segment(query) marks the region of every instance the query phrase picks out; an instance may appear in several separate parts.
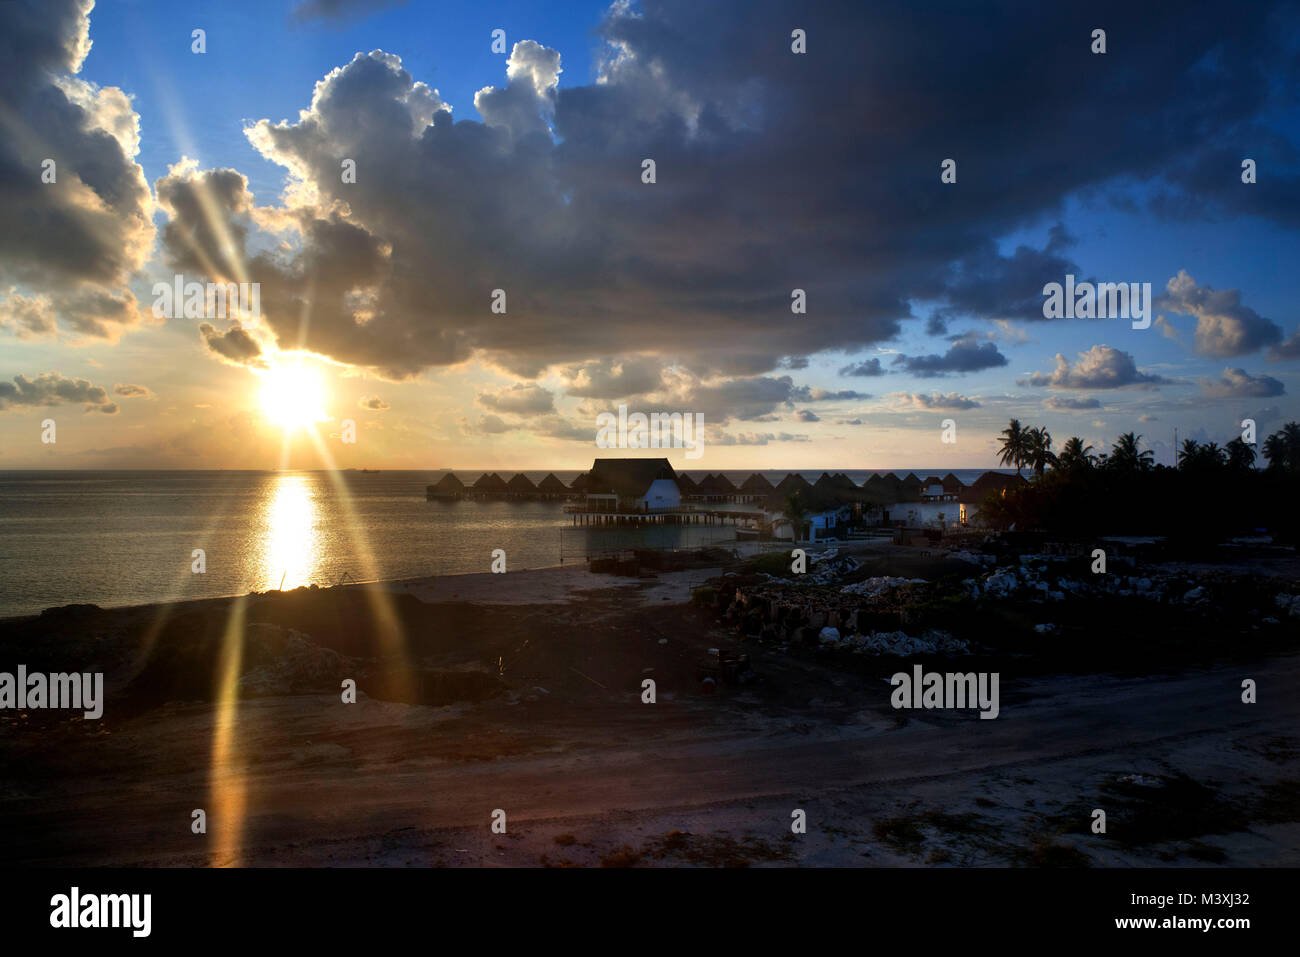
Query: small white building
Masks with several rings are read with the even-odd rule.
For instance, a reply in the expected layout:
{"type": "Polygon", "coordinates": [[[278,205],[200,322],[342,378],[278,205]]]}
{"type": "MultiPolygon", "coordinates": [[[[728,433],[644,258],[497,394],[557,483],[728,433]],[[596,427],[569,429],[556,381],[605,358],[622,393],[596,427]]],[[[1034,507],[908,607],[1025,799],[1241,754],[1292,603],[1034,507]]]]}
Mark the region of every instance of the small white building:
{"type": "Polygon", "coordinates": [[[588,475],[586,496],[587,508],[593,511],[626,512],[646,512],[678,509],[681,505],[681,495],[673,469],[666,458],[622,458],[618,459],[596,459],[588,475]]]}
{"type": "MultiPolygon", "coordinates": [[[[840,521],[844,510],[839,508],[806,513],[804,517],[804,536],[801,541],[814,541],[831,536],[835,527],[840,521]]],[[[783,512],[778,512],[772,522],[773,537],[778,540],[793,540],[794,536],[793,524],[783,512]]]]}
{"type": "Polygon", "coordinates": [[[889,520],[894,521],[903,521],[908,528],[948,528],[961,522],[962,507],[955,497],[950,500],[941,498],[937,500],[896,504],[888,507],[889,520]]]}

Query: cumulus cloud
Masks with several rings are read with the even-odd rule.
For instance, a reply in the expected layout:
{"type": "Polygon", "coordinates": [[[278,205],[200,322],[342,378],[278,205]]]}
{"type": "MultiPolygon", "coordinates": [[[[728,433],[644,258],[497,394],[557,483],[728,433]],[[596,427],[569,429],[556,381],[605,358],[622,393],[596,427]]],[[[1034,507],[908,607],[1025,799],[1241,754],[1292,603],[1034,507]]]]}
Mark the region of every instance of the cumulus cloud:
{"type": "Polygon", "coordinates": [[[0,104],[0,177],[6,185],[0,208],[0,290],[1,323],[19,334],[46,335],[54,324],[80,336],[117,339],[125,328],[141,321],[138,303],[126,283],[143,266],[153,240],[152,199],[140,165],[134,160],[139,150],[139,122],[126,93],[115,87],[100,87],[77,76],[90,49],[89,18],[93,0],[49,0],[40,4],[0,3],[0,104]],[[46,159],[53,161],[54,182],[43,182],[46,159]]]}
{"type": "MultiPolygon", "coordinates": [[[[1182,157],[1206,151],[1202,129],[1234,130],[1257,120],[1259,70],[1288,62],[1263,17],[1239,18],[1211,29],[1185,10],[1135,4],[1112,12],[1113,29],[1131,35],[1180,35],[1179,45],[1153,46],[1135,71],[1078,85],[1060,47],[1040,40],[1074,30],[1068,11],[1051,9],[1031,21],[963,21],[962,31],[929,30],[935,11],[908,8],[874,20],[868,37],[842,26],[862,19],[859,4],[829,2],[805,11],[802,26],[831,46],[792,69],[788,56],[774,55],[773,37],[789,35],[788,11],[781,3],[613,3],[598,27],[594,82],[560,87],[560,53],[530,40],[514,44],[503,80],[475,97],[484,121],[453,122],[446,104],[387,51],[364,52],[320,80],[296,120],[255,122],[246,133],[256,150],[290,174],[279,217],[299,234],[286,252],[251,257],[248,278],[262,281],[268,326],[279,340],[395,379],[481,355],[522,377],[604,356],[672,355],[705,376],[765,376],[789,357],[868,347],[897,335],[916,301],[941,303],[949,315],[1041,320],[1041,285],[1073,270],[1063,229],[1004,255],[997,240],[1056,212],[1065,198],[1117,178],[1150,179],[1182,157]],[[986,189],[937,202],[932,167],[954,141],[963,143],[962,169],[978,170],[986,189]],[[790,322],[789,293],[806,288],[815,322],[790,322]],[[1215,97],[1175,95],[1209,68],[1214,74],[1215,97]],[[507,291],[509,319],[489,312],[493,289],[507,291]],[[1114,118],[1104,141],[1086,134],[1098,114],[1114,118]],[[1038,76],[1038,95],[1022,103],[1025,69],[1038,76]],[[340,158],[356,160],[356,183],[340,182],[340,158]],[[657,160],[657,183],[639,181],[644,157],[657,160]],[[997,136],[986,135],[989,115],[1001,116],[997,136]],[[925,42],[925,62],[902,54],[925,42]],[[1031,51],[1013,65],[1000,50],[1031,51]],[[862,156],[872,156],[873,176],[861,175],[862,156]]],[[[237,223],[243,207],[227,199],[216,207],[237,223]]],[[[210,262],[221,262],[220,251],[200,235],[210,262]]]]}
{"type": "Polygon", "coordinates": [[[811,391],[806,387],[797,386],[789,376],[773,377],[760,377],[731,379],[714,382],[694,382],[676,396],[675,400],[682,409],[694,413],[703,413],[707,422],[721,424],[732,419],[745,420],[759,420],[780,408],[792,408],[795,401],[805,401],[811,398],[811,391]]]}
{"type": "Polygon", "coordinates": [[[1033,373],[1029,377],[1016,380],[1017,384],[1062,389],[1113,389],[1131,386],[1152,386],[1169,383],[1167,379],[1157,375],[1144,373],[1138,369],[1131,355],[1104,344],[1099,344],[1078,355],[1078,361],[1072,364],[1060,352],[1056,356],[1056,368],[1050,373],[1033,373]]]}
{"type": "Polygon", "coordinates": [[[900,355],[895,357],[893,364],[902,366],[904,371],[920,378],[942,377],[952,374],[960,374],[1004,366],[1009,362],[998,350],[996,345],[990,341],[981,342],[976,334],[969,333],[955,339],[946,353],[917,356],[900,355]]]}
{"type": "Polygon", "coordinates": [[[479,431],[488,434],[499,434],[514,429],[519,428],[519,425],[512,425],[508,424],[498,416],[491,414],[484,414],[479,417],[478,424],[479,431]]]}
{"type": "Polygon", "coordinates": [[[1269,359],[1282,360],[1300,358],[1300,327],[1285,340],[1270,348],[1269,353],[1269,359]]]}
{"type": "Polygon", "coordinates": [[[120,397],[129,398],[141,397],[146,398],[153,397],[153,393],[147,387],[136,384],[125,384],[119,383],[114,386],[114,394],[120,397]]]}
{"type": "Polygon", "coordinates": [[[722,433],[713,441],[722,446],[764,446],[774,442],[806,442],[811,440],[804,434],[794,434],[785,432],[777,433],[762,433],[747,432],[743,433],[722,433]]]}
{"type": "Polygon", "coordinates": [[[1203,355],[1215,357],[1233,357],[1251,353],[1282,341],[1282,331],[1278,325],[1242,304],[1239,290],[1216,290],[1207,285],[1200,285],[1183,269],[1167,283],[1165,294],[1159,300],[1160,307],[1197,318],[1193,338],[1195,351],[1203,355]]]}
{"type": "Polygon", "coordinates": [[[1284,384],[1278,379],[1265,375],[1253,376],[1242,369],[1226,367],[1217,380],[1201,379],[1202,395],[1211,398],[1263,398],[1280,396],[1285,393],[1284,384]]]}
{"type": "Polygon", "coordinates": [[[600,359],[568,367],[561,372],[564,383],[564,390],[568,395],[601,399],[620,398],[654,391],[662,385],[663,377],[659,361],[649,357],[623,360],[600,359]]]}
{"type": "Polygon", "coordinates": [[[807,390],[807,396],[815,401],[845,401],[867,399],[871,398],[870,394],[858,392],[854,390],[828,390],[817,387],[812,387],[807,390]]]}
{"type": "Polygon", "coordinates": [[[912,407],[932,411],[961,411],[980,407],[980,403],[974,399],[954,392],[946,394],[934,393],[927,394],[919,393],[896,393],[897,406],[901,408],[912,407]]]}
{"type": "Polygon", "coordinates": [[[475,423],[462,416],[460,422],[461,431],[468,435],[480,434],[495,435],[526,428],[530,435],[594,444],[597,431],[595,427],[576,423],[562,415],[554,413],[527,420],[507,420],[495,414],[487,413],[479,416],[475,423]]]}
{"type": "Polygon", "coordinates": [[[206,348],[229,364],[263,368],[267,365],[261,344],[238,323],[223,334],[208,322],[199,324],[198,330],[206,348]]]}
{"type": "Polygon", "coordinates": [[[479,404],[494,411],[524,415],[535,415],[554,411],[554,395],[540,386],[529,384],[518,384],[513,386],[493,392],[478,392],[477,399],[479,404]]]}
{"type": "Polygon", "coordinates": [[[1087,410],[1099,408],[1101,404],[1097,398],[1077,398],[1053,395],[1047,398],[1043,404],[1045,408],[1057,411],[1074,411],[1087,410]]]}
{"type": "Polygon", "coordinates": [[[56,331],[56,316],[50,297],[45,295],[27,297],[17,292],[16,287],[11,287],[4,299],[0,301],[0,328],[24,339],[49,336],[56,331]]]}
{"type": "Polygon", "coordinates": [[[379,412],[386,411],[391,408],[390,404],[377,395],[362,395],[358,402],[359,407],[365,410],[379,412]]]}
{"type": "Polygon", "coordinates": [[[15,376],[12,382],[0,381],[0,410],[26,406],[53,406],[65,404],[84,404],[86,413],[93,411],[111,415],[118,412],[118,406],[110,401],[107,390],[81,378],[68,378],[57,372],[47,372],[30,379],[22,375],[15,376]]]}
{"type": "Polygon", "coordinates": [[[808,423],[812,423],[821,421],[820,417],[810,410],[805,409],[797,411],[795,418],[799,421],[808,423]]]}
{"type": "Polygon", "coordinates": [[[842,367],[839,371],[839,375],[843,376],[866,377],[880,376],[886,374],[878,357],[842,367]]]}
{"type": "Polygon", "coordinates": [[[515,43],[507,63],[507,84],[504,88],[486,87],[475,93],[474,105],[489,127],[508,130],[513,140],[535,134],[549,137],[550,126],[549,121],[554,112],[560,65],[560,53],[531,40],[515,43]]]}

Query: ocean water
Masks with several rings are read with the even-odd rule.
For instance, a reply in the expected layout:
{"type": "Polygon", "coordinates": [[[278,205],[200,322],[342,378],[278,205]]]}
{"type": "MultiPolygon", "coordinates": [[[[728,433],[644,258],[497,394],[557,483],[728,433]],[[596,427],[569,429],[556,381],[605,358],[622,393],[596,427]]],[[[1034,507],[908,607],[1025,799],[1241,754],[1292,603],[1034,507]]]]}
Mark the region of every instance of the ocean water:
{"type": "MultiPolygon", "coordinates": [[[[302,585],[490,571],[492,549],[505,549],[508,569],[550,566],[584,559],[583,540],[600,532],[573,529],[559,502],[425,502],[425,488],[444,473],[403,471],[358,472],[128,471],[0,472],[0,617],[35,613],[54,605],[87,602],[106,607],[236,594],[302,585]],[[206,573],[193,573],[193,550],[204,550],[206,573]]],[[[729,528],[656,529],[653,545],[686,546],[734,536],[729,528]]],[[[578,473],[558,474],[566,481],[578,473]]]]}
{"type": "MultiPolygon", "coordinates": [[[[559,502],[426,502],[424,489],[446,473],[442,471],[319,472],[181,471],[0,471],[0,617],[36,613],[46,607],[86,602],[108,607],[350,581],[404,578],[489,571],[493,549],[504,548],[509,569],[535,568],[583,560],[589,550],[629,546],[686,547],[734,540],[730,526],[657,527],[644,532],[575,528],[559,502]],[[205,574],[192,572],[196,548],[204,550],[205,574]]],[[[983,470],[960,470],[957,477],[970,482],[983,470]]],[[[467,484],[478,477],[480,469],[457,472],[467,484]]],[[[750,473],[727,470],[727,476],[738,484],[750,473]]],[[[579,473],[555,471],[566,484],[579,473]]],[[[871,473],[849,471],[859,484],[871,473]]],[[[762,473],[775,482],[786,473],[769,471],[762,473]]],[[[799,470],[812,481],[822,470],[799,470]]],[[[943,470],[915,470],[921,479],[943,470]]],[[[539,482],[545,471],[524,473],[539,482]]],[[[694,479],[706,472],[687,470],[694,479]]]]}

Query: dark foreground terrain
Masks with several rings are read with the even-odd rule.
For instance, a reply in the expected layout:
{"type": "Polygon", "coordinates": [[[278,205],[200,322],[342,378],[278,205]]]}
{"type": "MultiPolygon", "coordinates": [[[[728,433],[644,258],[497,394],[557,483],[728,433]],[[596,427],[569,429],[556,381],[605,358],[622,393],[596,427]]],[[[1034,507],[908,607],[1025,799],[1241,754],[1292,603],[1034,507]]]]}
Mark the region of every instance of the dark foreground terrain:
{"type": "Polygon", "coordinates": [[[935,556],[877,547],[798,580],[772,558],[740,567],[618,578],[571,568],[524,572],[504,591],[497,576],[279,593],[114,611],[74,606],[0,624],[0,670],[105,671],[107,699],[102,721],[50,711],[0,712],[0,845],[7,865],[515,865],[519,866],[976,865],[1300,865],[1300,665],[1286,599],[1293,577],[1237,579],[1229,566],[1124,568],[1114,594],[1069,591],[1074,565],[935,556]],[[891,708],[889,676],[919,663],[931,670],[1000,672],[1000,717],[979,721],[976,710],[908,711],[891,708]],[[698,678],[710,647],[748,652],[758,680],[705,693],[698,678]],[[965,643],[962,653],[924,651],[945,633],[965,643]],[[1257,682],[1258,704],[1242,703],[1242,680],[1257,682]],[[1094,808],[1107,812],[1106,834],[1091,832],[1094,808]],[[794,810],[806,812],[807,833],[791,833],[794,810]],[[342,702],[344,680],[356,680],[356,704],[342,702]],[[195,809],[206,812],[206,834],[191,829],[195,809]],[[643,702],[644,680],[655,681],[655,703],[643,702]],[[504,811],[505,833],[490,828],[496,811],[504,811]],[[924,583],[881,585],[878,575],[924,583]]]}

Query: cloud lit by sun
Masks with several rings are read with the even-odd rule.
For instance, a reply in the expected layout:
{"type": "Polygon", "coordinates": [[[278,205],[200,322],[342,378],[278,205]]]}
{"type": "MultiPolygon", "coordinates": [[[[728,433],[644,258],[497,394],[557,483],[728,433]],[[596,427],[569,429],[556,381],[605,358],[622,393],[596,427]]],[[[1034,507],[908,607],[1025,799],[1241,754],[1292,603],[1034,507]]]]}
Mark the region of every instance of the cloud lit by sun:
{"type": "Polygon", "coordinates": [[[270,421],[288,431],[311,426],[328,418],[325,412],[325,390],[320,371],[299,359],[276,364],[263,374],[260,400],[263,412],[270,421]]]}

